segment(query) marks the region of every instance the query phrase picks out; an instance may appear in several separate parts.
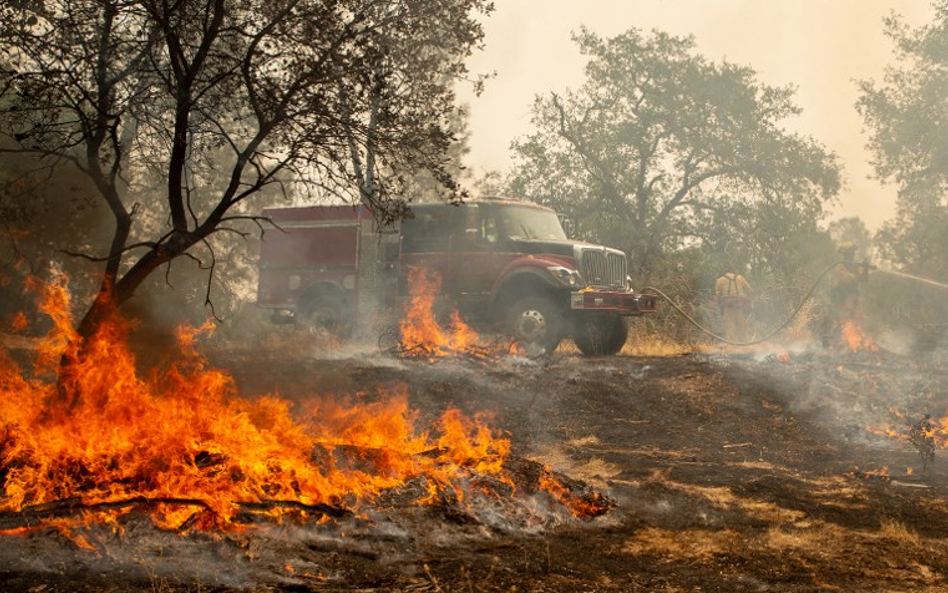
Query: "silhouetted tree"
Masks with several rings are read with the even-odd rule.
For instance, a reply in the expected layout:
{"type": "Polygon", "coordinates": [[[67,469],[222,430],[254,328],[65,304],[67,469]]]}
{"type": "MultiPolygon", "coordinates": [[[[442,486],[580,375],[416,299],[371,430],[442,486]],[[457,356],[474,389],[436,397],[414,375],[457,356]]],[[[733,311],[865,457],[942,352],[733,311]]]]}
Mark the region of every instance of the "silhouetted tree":
{"type": "Polygon", "coordinates": [[[837,158],[812,139],[787,132],[779,124],[800,110],[792,102],[793,90],[760,84],[752,69],[724,62],[713,64],[696,53],[693,37],[679,38],[657,31],[647,36],[635,29],[605,40],[584,29],[574,36],[581,52],[588,57],[585,84],[578,89],[538,96],[532,109],[535,132],[513,143],[517,159],[512,191],[550,205],[570,216],[581,234],[628,251],[633,271],[643,280],[653,271],[661,255],[698,244],[709,234],[708,224],[725,225],[736,237],[756,232],[753,219],[769,212],[811,225],[822,215],[824,203],[838,192],[840,182],[837,158]],[[744,209],[743,217],[732,215],[744,209]]]}
{"type": "Polygon", "coordinates": [[[898,190],[898,210],[895,217],[884,224],[876,238],[883,257],[900,267],[948,281],[948,202],[945,189],[948,179],[948,105],[945,100],[948,83],[948,0],[934,1],[935,19],[931,23],[915,28],[908,26],[895,14],[884,20],[884,32],[894,45],[894,63],[887,66],[882,82],[868,80],[859,82],[861,95],[856,105],[869,130],[868,148],[873,152],[872,164],[879,179],[895,185],[898,190]]]}
{"type": "Polygon", "coordinates": [[[113,218],[113,231],[103,246],[74,246],[74,255],[102,263],[102,285],[79,326],[81,335],[90,335],[113,305],[124,303],[153,271],[183,255],[201,260],[212,275],[215,259],[209,237],[222,232],[242,234],[263,223],[246,204],[265,188],[368,202],[383,219],[402,215],[406,205],[399,195],[408,175],[424,168],[451,191],[456,189],[446,167],[445,151],[452,139],[446,124],[455,111],[452,85],[465,74],[464,60],[483,38],[478,18],[493,9],[487,0],[181,0],[171,3],[154,0],[46,0],[42,2],[4,3],[0,9],[0,52],[7,57],[0,92],[4,102],[0,131],[17,144],[6,149],[30,153],[55,166],[71,166],[89,178],[113,218]],[[143,192],[136,182],[146,170],[166,181],[160,192],[143,192]],[[156,228],[147,214],[164,210],[168,216],[156,228]]]}
{"type": "Polygon", "coordinates": [[[856,249],[855,256],[858,261],[862,261],[871,258],[873,254],[873,239],[872,234],[868,229],[862,219],[857,216],[846,217],[833,221],[828,225],[827,229],[834,242],[838,245],[844,242],[852,242],[856,249]]]}

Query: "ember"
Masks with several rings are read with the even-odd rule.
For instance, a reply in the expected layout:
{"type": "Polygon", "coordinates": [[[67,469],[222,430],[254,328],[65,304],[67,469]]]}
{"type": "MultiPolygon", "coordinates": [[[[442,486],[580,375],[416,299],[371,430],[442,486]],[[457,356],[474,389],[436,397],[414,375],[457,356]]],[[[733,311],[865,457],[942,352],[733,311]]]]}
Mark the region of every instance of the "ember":
{"type": "Polygon", "coordinates": [[[510,443],[487,426],[484,417],[469,418],[454,408],[443,413],[433,434],[416,429],[417,414],[409,408],[407,389],[399,388],[373,395],[359,394],[344,404],[336,398],[311,398],[293,418],[289,402],[269,395],[251,402],[237,397],[232,378],[211,368],[195,348],[196,338],[211,327],[179,331],[180,360],[146,379],[136,375],[134,358],[127,346],[127,324],[115,316],[78,351],[79,342],[71,321],[67,284],[63,278],[46,286],[43,309],[57,324],[39,351],[36,376],[59,377],[59,383],[28,377],[5,355],[0,358],[0,512],[2,535],[23,534],[23,527],[53,526],[84,549],[88,543],[72,530],[87,524],[113,524],[136,508],[146,510],[156,526],[178,532],[243,530],[247,512],[265,517],[320,521],[345,515],[396,487],[421,480],[428,486],[413,501],[419,505],[444,497],[463,502],[471,484],[479,479],[503,485],[507,495],[519,493],[505,469],[510,443]],[[63,355],[71,362],[67,376],[56,375],[63,355]]]}
{"type": "Polygon", "coordinates": [[[884,466],[876,469],[861,469],[858,467],[854,467],[849,473],[849,475],[855,478],[867,481],[874,481],[887,483],[891,481],[891,476],[890,478],[888,467],[884,466]]]}

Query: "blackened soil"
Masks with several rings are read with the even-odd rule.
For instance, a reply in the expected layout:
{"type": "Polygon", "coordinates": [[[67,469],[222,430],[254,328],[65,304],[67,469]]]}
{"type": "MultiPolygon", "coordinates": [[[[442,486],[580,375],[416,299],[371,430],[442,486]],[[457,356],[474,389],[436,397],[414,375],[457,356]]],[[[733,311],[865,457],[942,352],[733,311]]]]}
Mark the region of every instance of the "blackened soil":
{"type": "MultiPolygon", "coordinates": [[[[929,467],[910,443],[873,435],[872,426],[884,424],[895,407],[904,419],[945,407],[937,393],[907,394],[895,378],[905,367],[874,359],[869,368],[819,356],[785,362],[718,356],[584,358],[564,353],[542,363],[509,360],[487,364],[464,361],[410,362],[372,353],[332,360],[283,352],[265,356],[218,352],[213,362],[233,373],[240,391],[249,397],[274,392],[297,402],[313,395],[348,394],[407,386],[422,425],[448,407],[494,414],[490,423],[510,436],[514,457],[538,460],[613,497],[619,506],[601,518],[565,520],[533,529],[500,529],[439,514],[436,509],[402,509],[397,523],[378,517],[303,535],[277,529],[220,540],[166,535],[136,538],[135,532],[104,537],[100,555],[76,549],[48,532],[0,540],[0,589],[15,591],[295,591],[570,592],[701,591],[705,592],[948,591],[948,463],[939,453],[929,467]],[[51,562],[27,570],[22,554],[49,555],[51,562]]],[[[941,370],[915,368],[912,383],[944,384],[941,370]]]]}

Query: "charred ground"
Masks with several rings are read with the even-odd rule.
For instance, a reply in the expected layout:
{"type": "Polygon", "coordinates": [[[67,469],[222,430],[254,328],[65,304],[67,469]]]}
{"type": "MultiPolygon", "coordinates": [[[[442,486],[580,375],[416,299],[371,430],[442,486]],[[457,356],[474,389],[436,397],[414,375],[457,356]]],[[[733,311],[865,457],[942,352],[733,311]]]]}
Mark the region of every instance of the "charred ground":
{"type": "Polygon", "coordinates": [[[333,359],[282,351],[266,356],[221,350],[212,356],[216,365],[232,372],[241,391],[251,396],[276,391],[292,401],[316,394],[368,392],[380,387],[407,383],[422,424],[449,406],[494,414],[492,425],[510,434],[514,458],[536,459],[611,496],[619,504],[611,513],[593,520],[558,520],[507,529],[500,518],[489,525],[442,508],[394,507],[390,516],[363,517],[301,531],[273,526],[222,539],[159,533],[149,526],[131,524],[121,536],[102,531],[99,554],[74,549],[71,543],[51,531],[4,539],[0,559],[0,581],[11,591],[699,591],[940,591],[948,587],[948,473],[939,455],[923,472],[920,452],[909,443],[873,435],[870,426],[945,412],[944,371],[934,364],[919,365],[889,354],[843,357],[812,353],[788,358],[709,354],[646,358],[625,356],[591,359],[564,353],[545,361],[506,360],[492,365],[464,361],[406,362],[373,353],[333,359]]]}

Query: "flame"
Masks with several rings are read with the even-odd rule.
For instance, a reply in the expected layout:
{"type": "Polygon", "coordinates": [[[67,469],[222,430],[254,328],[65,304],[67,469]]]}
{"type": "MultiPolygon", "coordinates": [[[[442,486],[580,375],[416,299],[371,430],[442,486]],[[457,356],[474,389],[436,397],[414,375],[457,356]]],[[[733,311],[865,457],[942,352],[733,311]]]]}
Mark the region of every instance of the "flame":
{"type": "Polygon", "coordinates": [[[574,517],[582,517],[586,518],[599,516],[609,511],[613,504],[599,493],[593,493],[588,496],[578,496],[565,485],[554,473],[550,468],[544,466],[544,470],[539,480],[539,487],[549,493],[562,504],[570,510],[574,517]]]}
{"type": "Polygon", "coordinates": [[[873,469],[861,469],[855,465],[849,473],[850,476],[865,480],[887,482],[891,480],[889,470],[887,466],[883,466],[873,469]]]}
{"type": "Polygon", "coordinates": [[[11,330],[15,333],[23,332],[29,325],[26,315],[22,312],[17,312],[13,318],[10,323],[11,330]]]}
{"type": "Polygon", "coordinates": [[[948,449],[948,416],[943,416],[939,418],[932,418],[926,415],[919,420],[912,422],[904,412],[894,409],[888,410],[899,421],[899,425],[868,426],[866,430],[872,434],[915,444],[928,439],[933,447],[940,449],[948,449]]]}
{"type": "MultiPolygon", "coordinates": [[[[448,324],[445,328],[438,322],[434,313],[436,296],[441,292],[441,276],[424,268],[411,268],[408,278],[411,299],[406,306],[404,318],[400,324],[401,342],[401,350],[404,355],[431,358],[439,358],[460,354],[471,356],[475,358],[488,358],[495,357],[501,353],[501,348],[485,345],[477,332],[464,322],[457,310],[451,310],[448,324]]],[[[506,353],[515,353],[515,345],[510,345],[502,349],[506,353]]]]}
{"type": "MultiPolygon", "coordinates": [[[[344,398],[311,398],[294,411],[290,402],[271,395],[251,401],[237,397],[232,377],[210,367],[194,346],[198,337],[212,329],[210,325],[178,331],[179,360],[143,378],[136,371],[135,360],[127,345],[127,324],[116,315],[104,322],[98,332],[83,343],[73,326],[66,278],[60,277],[45,285],[42,309],[56,324],[38,350],[34,373],[26,375],[0,350],[0,512],[29,512],[88,550],[94,546],[72,531],[75,525],[97,523],[119,527],[118,520],[135,508],[146,508],[157,527],[175,530],[243,530],[237,518],[248,507],[273,516],[320,520],[330,508],[352,509],[418,477],[424,477],[433,493],[450,491],[460,501],[472,477],[485,474],[510,484],[503,470],[511,443],[487,425],[487,416],[468,417],[455,408],[445,411],[431,433],[417,430],[418,413],[409,409],[407,387],[344,398]],[[81,519],[56,517],[57,510],[83,509],[81,519]],[[63,369],[63,356],[71,362],[63,369]]],[[[467,334],[455,332],[444,344],[462,344],[467,334]]]]}
{"type": "Polygon", "coordinates": [[[851,352],[866,351],[872,352],[878,351],[878,347],[871,338],[857,322],[850,320],[843,322],[842,329],[842,335],[843,339],[848,346],[851,352]]]}

